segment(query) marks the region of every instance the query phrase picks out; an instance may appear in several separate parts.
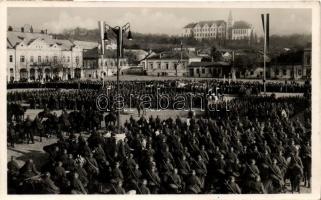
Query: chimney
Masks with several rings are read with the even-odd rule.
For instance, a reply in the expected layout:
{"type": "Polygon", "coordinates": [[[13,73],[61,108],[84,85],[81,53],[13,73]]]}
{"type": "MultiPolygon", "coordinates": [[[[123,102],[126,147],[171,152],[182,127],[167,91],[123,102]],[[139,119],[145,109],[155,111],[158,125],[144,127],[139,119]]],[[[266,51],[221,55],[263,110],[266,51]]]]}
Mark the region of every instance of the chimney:
{"type": "Polygon", "coordinates": [[[160,60],[162,58],[162,54],[160,52],[159,56],[160,60]]]}
{"type": "Polygon", "coordinates": [[[47,29],[45,29],[45,34],[47,34],[47,29]]]}
{"type": "Polygon", "coordinates": [[[24,32],[24,27],[21,27],[21,32],[24,32]]]}

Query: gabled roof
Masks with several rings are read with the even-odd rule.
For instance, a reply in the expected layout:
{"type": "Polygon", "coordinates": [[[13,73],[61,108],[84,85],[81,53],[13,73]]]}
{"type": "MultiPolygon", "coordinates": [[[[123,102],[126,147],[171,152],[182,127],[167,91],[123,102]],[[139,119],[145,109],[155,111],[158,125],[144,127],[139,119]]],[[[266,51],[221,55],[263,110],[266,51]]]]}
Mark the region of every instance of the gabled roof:
{"type": "Polygon", "coordinates": [[[164,51],[166,52],[161,52],[161,53],[150,56],[148,59],[180,59],[182,57],[182,59],[186,59],[198,57],[194,52],[191,52],[183,51],[181,56],[181,51],[164,51]]]}
{"type": "Polygon", "coordinates": [[[209,21],[200,21],[198,24],[202,27],[206,25],[207,24],[210,28],[213,24],[217,24],[215,25],[220,26],[222,24],[227,23],[223,20],[213,20],[209,21]]]}
{"type": "Polygon", "coordinates": [[[202,27],[206,25],[208,25],[210,28],[213,24],[217,24],[215,25],[220,26],[221,24],[225,24],[226,22],[223,20],[212,20],[208,21],[201,21],[197,23],[192,23],[188,24],[183,28],[193,28],[197,25],[201,25],[199,26],[202,27]]]}
{"type": "Polygon", "coordinates": [[[78,46],[82,48],[83,49],[92,49],[96,47],[98,47],[99,43],[98,45],[98,42],[92,42],[84,41],[74,40],[73,43],[78,46]]]}
{"type": "Polygon", "coordinates": [[[194,28],[197,23],[190,23],[185,26],[183,27],[186,28],[194,28]]]}
{"type": "Polygon", "coordinates": [[[233,25],[233,27],[231,28],[236,29],[250,29],[251,27],[252,26],[248,23],[244,21],[236,21],[233,25]]]}
{"type": "Polygon", "coordinates": [[[70,40],[54,39],[53,39],[51,35],[38,33],[22,32],[7,31],[7,46],[14,48],[23,41],[26,45],[30,45],[31,44],[38,39],[42,40],[50,46],[54,45],[55,44],[59,45],[62,50],[71,50],[75,45],[70,40]]]}

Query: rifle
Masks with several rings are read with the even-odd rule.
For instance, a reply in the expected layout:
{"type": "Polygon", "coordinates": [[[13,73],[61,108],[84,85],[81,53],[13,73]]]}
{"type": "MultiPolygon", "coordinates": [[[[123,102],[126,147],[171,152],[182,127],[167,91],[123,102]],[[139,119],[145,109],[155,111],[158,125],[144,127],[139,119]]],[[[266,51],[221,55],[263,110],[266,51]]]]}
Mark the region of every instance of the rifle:
{"type": "MultiPolygon", "coordinates": [[[[182,168],[183,166],[183,165],[180,160],[181,159],[178,159],[179,163],[181,166],[182,168]]],[[[185,169],[188,171],[190,171],[190,169],[185,169]]]]}
{"type": "MultiPolygon", "coordinates": [[[[135,180],[138,180],[138,178],[130,167],[129,167],[131,174],[134,176],[135,180]]],[[[137,185],[137,181],[135,184],[137,188],[140,193],[141,195],[142,193],[142,191],[140,189],[138,183],[137,185]]]]}
{"type": "Polygon", "coordinates": [[[40,174],[27,178],[26,178],[21,181],[35,180],[35,178],[38,178],[44,175],[45,174],[40,174]]]}
{"type": "Polygon", "coordinates": [[[227,185],[227,186],[230,190],[231,192],[232,190],[233,194],[239,194],[239,192],[235,191],[227,181],[225,181],[225,185],[227,185]]]}
{"type": "Polygon", "coordinates": [[[250,170],[252,174],[257,175],[257,173],[253,171],[253,170],[247,162],[246,165],[250,170]]]}
{"type": "Polygon", "coordinates": [[[152,181],[153,182],[158,186],[160,186],[160,184],[156,179],[155,181],[147,169],[147,172],[152,181]]]}
{"type": "Polygon", "coordinates": [[[86,158],[87,163],[89,163],[91,167],[93,167],[97,174],[99,173],[99,168],[97,167],[88,160],[88,158],[86,158]]]}

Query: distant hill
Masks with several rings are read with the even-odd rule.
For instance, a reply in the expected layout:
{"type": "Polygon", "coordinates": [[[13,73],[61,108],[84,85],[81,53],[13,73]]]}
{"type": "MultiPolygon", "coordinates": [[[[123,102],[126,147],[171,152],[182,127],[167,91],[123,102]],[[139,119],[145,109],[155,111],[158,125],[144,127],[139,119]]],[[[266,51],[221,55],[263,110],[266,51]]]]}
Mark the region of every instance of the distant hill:
{"type": "MultiPolygon", "coordinates": [[[[193,47],[200,48],[216,46],[218,47],[235,49],[246,48],[263,49],[263,38],[259,38],[259,42],[255,41],[250,43],[247,41],[226,41],[208,40],[198,41],[192,38],[182,38],[178,36],[171,36],[164,34],[145,34],[135,32],[137,33],[132,33],[134,39],[131,41],[126,41],[125,39],[124,45],[126,48],[133,49],[141,48],[146,50],[151,49],[157,52],[170,49],[176,47],[180,47],[181,40],[185,48],[189,46],[193,47]]],[[[270,45],[271,49],[294,48],[301,48],[305,47],[309,43],[311,43],[311,34],[304,35],[302,34],[293,34],[284,36],[274,35],[270,36],[270,45]]],[[[98,29],[93,29],[91,30],[83,28],[77,28],[73,29],[64,30],[61,34],[55,34],[56,38],[63,39],[79,40],[97,42],[100,38],[98,29]]]]}

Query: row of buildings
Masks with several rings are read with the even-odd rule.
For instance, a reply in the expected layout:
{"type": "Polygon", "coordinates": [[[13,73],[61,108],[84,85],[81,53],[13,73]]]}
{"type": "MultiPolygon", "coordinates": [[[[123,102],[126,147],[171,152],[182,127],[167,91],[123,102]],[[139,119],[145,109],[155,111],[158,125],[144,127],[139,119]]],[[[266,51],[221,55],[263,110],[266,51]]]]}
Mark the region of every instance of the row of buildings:
{"type": "MultiPolygon", "coordinates": [[[[9,26],[7,33],[7,81],[38,81],[59,80],[82,79],[100,79],[106,76],[110,76],[116,73],[116,51],[117,45],[113,42],[111,42],[105,46],[106,49],[104,57],[100,55],[100,47],[98,42],[91,42],[59,39],[43,30],[37,32],[30,26],[26,26],[19,29],[15,29],[9,26]]],[[[130,50],[131,55],[136,56],[137,60],[142,59],[146,56],[147,52],[140,50],[130,50]]],[[[127,58],[122,58],[119,63],[123,69],[128,67],[128,63],[127,58]]]]}
{"type": "Polygon", "coordinates": [[[255,34],[254,29],[251,24],[244,21],[233,21],[232,13],[230,11],[229,16],[227,21],[221,20],[201,21],[194,23],[190,23],[183,27],[182,37],[192,37],[199,40],[202,39],[207,39],[230,40],[249,40],[254,39],[255,34]]]}
{"type": "MultiPolygon", "coordinates": [[[[101,48],[98,42],[90,42],[58,39],[44,31],[36,32],[31,28],[24,27],[19,30],[9,28],[7,34],[7,81],[40,81],[57,80],[86,79],[98,80],[117,74],[116,45],[112,42],[107,44],[105,54],[100,56],[101,48]]],[[[194,48],[177,48],[169,51],[159,53],[149,52],[139,49],[135,50],[124,50],[125,57],[120,59],[121,74],[127,73],[134,70],[136,74],[145,74],[150,76],[209,77],[221,78],[225,77],[238,78],[262,78],[263,74],[262,62],[259,61],[255,62],[255,66],[243,66],[244,61],[238,61],[238,58],[249,58],[254,55],[253,60],[262,60],[262,55],[260,52],[250,53],[242,50],[234,51],[227,49],[219,49],[215,52],[219,54],[220,59],[215,58],[211,55],[211,50],[198,50],[194,48]]],[[[266,74],[267,78],[290,79],[299,79],[311,77],[311,48],[305,48],[302,53],[294,55],[299,59],[295,62],[289,62],[283,57],[278,60],[272,60],[269,62],[266,74]]]]}
{"type": "MultiPolygon", "coordinates": [[[[218,51],[221,56],[220,60],[213,60],[210,55],[200,54],[201,53],[186,51],[182,52],[174,51],[155,54],[142,61],[141,64],[145,70],[147,75],[152,76],[182,76],[208,78],[233,78],[256,79],[263,79],[263,57],[262,52],[247,52],[243,50],[234,51],[230,50],[222,49],[218,51]],[[251,64],[245,59],[250,59],[254,60],[251,64]]],[[[279,56],[272,58],[266,57],[267,62],[266,73],[266,79],[289,79],[293,80],[304,79],[309,79],[311,76],[311,47],[307,47],[302,51],[293,50],[292,52],[284,52],[279,56]],[[293,54],[296,58],[292,59],[293,54]]]]}

